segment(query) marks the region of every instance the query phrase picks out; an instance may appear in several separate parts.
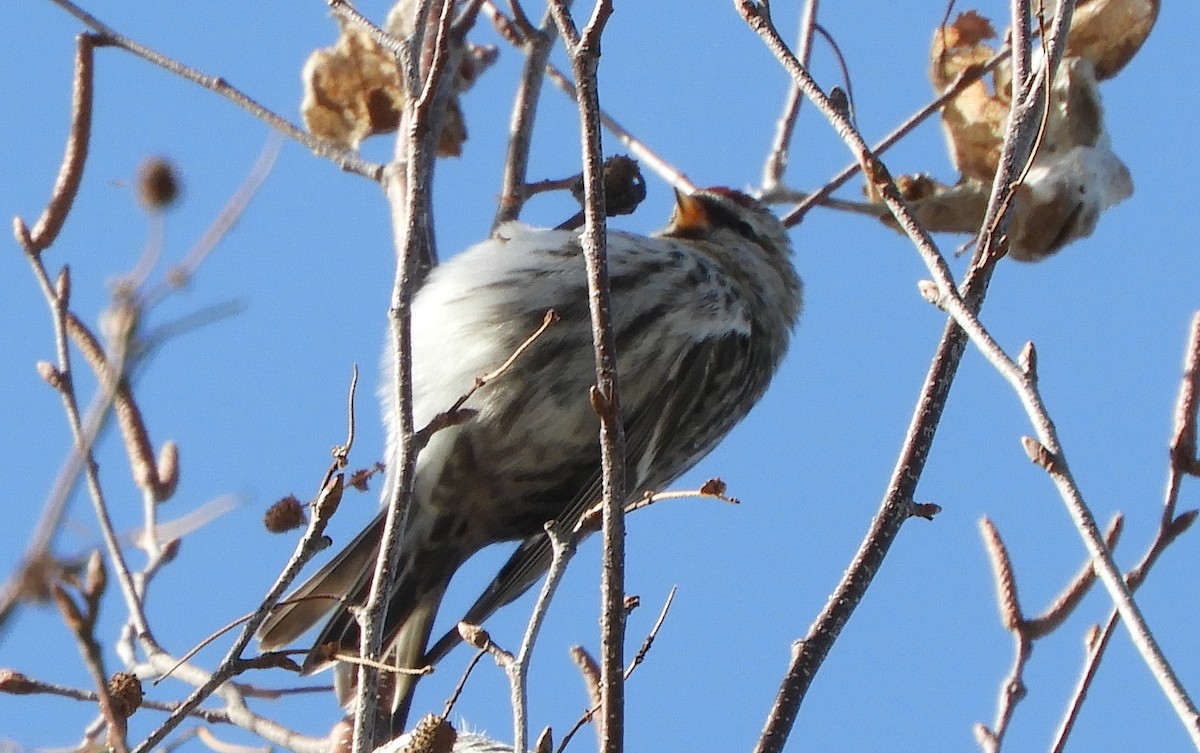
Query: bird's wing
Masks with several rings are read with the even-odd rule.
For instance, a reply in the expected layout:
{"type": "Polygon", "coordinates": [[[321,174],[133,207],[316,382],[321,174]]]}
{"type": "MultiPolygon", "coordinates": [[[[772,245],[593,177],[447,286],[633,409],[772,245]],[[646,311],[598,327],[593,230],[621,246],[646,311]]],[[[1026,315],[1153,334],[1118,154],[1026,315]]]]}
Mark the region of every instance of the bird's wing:
{"type": "MultiPolygon", "coordinates": [[[[742,416],[763,388],[750,373],[751,338],[739,331],[698,341],[682,356],[673,372],[639,404],[625,406],[626,451],[629,499],[645,491],[670,483],[706,454],[742,416]]],[[[547,570],[551,560],[551,546],[546,534],[537,534],[524,540],[476,602],[469,609],[461,620],[478,625],[496,610],[519,597],[547,570]]],[[[570,531],[583,514],[600,501],[601,475],[597,466],[572,499],[560,521],[570,531]]],[[[444,656],[460,639],[456,630],[449,631],[427,652],[426,661],[432,664],[444,656]]]]}

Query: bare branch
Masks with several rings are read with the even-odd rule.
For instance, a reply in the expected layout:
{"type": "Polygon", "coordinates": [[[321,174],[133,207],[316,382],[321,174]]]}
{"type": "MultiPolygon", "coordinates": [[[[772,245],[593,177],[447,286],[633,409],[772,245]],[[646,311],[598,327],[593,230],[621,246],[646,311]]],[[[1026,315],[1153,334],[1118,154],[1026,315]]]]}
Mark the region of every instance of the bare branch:
{"type": "MultiPolygon", "coordinates": [[[[1011,54],[1010,48],[1006,45],[984,65],[966,70],[936,98],[916,112],[873,146],[870,150],[877,156],[884,153],[932,115],[938,113],[945,104],[956,97],[969,86],[979,80],[1011,54]]],[[[781,218],[785,226],[791,227],[800,223],[807,212],[814,206],[831,206],[842,210],[849,207],[827,203],[831,194],[860,172],[861,164],[855,161],[844,168],[818,190],[806,196],[792,209],[781,218]]],[[[765,200],[784,199],[789,195],[780,188],[766,190],[765,200]]],[[[882,211],[874,205],[866,205],[862,212],[882,217],[882,211]]]]}
{"type": "Polygon", "coordinates": [[[586,224],[580,236],[587,268],[589,306],[595,356],[597,382],[591,393],[592,404],[599,417],[602,470],[603,535],[601,635],[602,753],[617,753],[623,748],[623,664],[625,617],[624,608],[624,552],[625,436],[621,413],[606,248],[605,205],[599,95],[596,75],[600,56],[600,36],[613,7],[610,0],[598,0],[582,33],[577,30],[565,0],[551,0],[550,9],[566,46],[576,84],[582,142],[586,224]]]}
{"type": "Polygon", "coordinates": [[[517,22],[510,24],[492,3],[486,3],[485,10],[496,24],[511,29],[508,37],[511,41],[516,35],[525,54],[525,61],[520,82],[513,103],[511,135],[508,144],[497,211],[493,223],[493,230],[501,224],[518,218],[528,195],[526,191],[528,167],[534,125],[547,62],[557,37],[557,31],[552,15],[548,11],[540,27],[533,29],[518,2],[512,4],[517,22]]]}
{"type": "MultiPolygon", "coordinates": [[[[1196,509],[1175,516],[1182,477],[1189,472],[1190,460],[1176,449],[1182,443],[1186,447],[1188,432],[1194,436],[1197,365],[1200,361],[1200,311],[1193,317],[1185,351],[1184,368],[1174,414],[1175,433],[1172,440],[1168,477],[1158,532],[1139,562],[1131,569],[1126,577],[1130,590],[1136,590],[1143,582],[1163,551],[1176,539],[1190,528],[1197,518],[1196,509]]],[[[1055,753],[1061,753],[1072,730],[1120,616],[1119,611],[1114,608],[1103,625],[1087,643],[1088,653],[1072,696],[1068,703],[1051,749],[1055,753]]]]}
{"type": "Polygon", "coordinates": [[[50,0],[97,33],[92,38],[94,47],[112,46],[121,48],[149,62],[230,100],[283,135],[309,149],[315,154],[331,161],[343,170],[378,181],[382,174],[382,166],[362,161],[354,152],[316,138],[260,104],[219,77],[205,74],[141,44],[111,28],[69,0],[50,0]]]}
{"type": "MultiPolygon", "coordinates": [[[[777,122],[776,131],[770,152],[764,166],[762,181],[763,191],[767,193],[779,186],[786,168],[790,153],[791,142],[803,97],[800,89],[793,81],[789,87],[782,114],[777,122]]],[[[819,4],[818,0],[806,0],[801,15],[797,57],[802,66],[809,67],[814,32],[819,4]]]]}
{"type": "MultiPolygon", "coordinates": [[[[411,300],[425,273],[436,261],[432,219],[432,183],[438,140],[453,77],[463,55],[462,26],[453,31],[455,2],[442,0],[435,14],[432,0],[421,0],[414,12],[413,37],[402,43],[400,61],[408,91],[394,150],[394,160],[384,172],[383,187],[391,212],[396,263],[389,314],[391,371],[389,385],[399,446],[396,456],[387,459],[393,484],[386,494],[387,513],[379,552],[366,602],[357,613],[360,625],[360,654],[364,660],[379,661],[382,650],[382,623],[399,556],[401,533],[407,526],[418,449],[413,441],[411,335],[411,300]],[[423,54],[423,40],[428,42],[428,55],[423,54]]],[[[365,665],[358,672],[355,706],[354,750],[358,753],[372,749],[377,703],[376,672],[365,665]]]]}

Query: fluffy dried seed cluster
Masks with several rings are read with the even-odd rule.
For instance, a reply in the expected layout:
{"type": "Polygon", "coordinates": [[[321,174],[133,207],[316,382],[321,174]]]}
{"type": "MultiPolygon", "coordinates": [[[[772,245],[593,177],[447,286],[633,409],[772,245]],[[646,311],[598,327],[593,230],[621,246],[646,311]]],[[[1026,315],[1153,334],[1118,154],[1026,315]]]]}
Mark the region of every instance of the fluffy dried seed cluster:
{"type": "Polygon", "coordinates": [[[129,718],[141,705],[143,698],[143,690],[140,680],[136,675],[126,672],[118,672],[111,677],[108,684],[108,689],[113,702],[113,710],[120,718],[129,718]]]}
{"type": "Polygon", "coordinates": [[[307,524],[304,507],[297,497],[289,495],[275,502],[264,514],[264,526],[270,533],[281,533],[301,527],[307,524]]]}

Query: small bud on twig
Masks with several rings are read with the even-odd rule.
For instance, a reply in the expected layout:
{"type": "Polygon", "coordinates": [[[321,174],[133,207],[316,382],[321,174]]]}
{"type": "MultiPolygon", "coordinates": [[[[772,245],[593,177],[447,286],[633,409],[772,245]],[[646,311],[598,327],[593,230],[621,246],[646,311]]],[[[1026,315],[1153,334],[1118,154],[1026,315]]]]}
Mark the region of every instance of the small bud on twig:
{"type": "Polygon", "coordinates": [[[38,361],[36,365],[37,371],[40,377],[51,387],[58,392],[62,392],[65,387],[63,376],[56,366],[47,361],[38,361]]]}
{"type": "Polygon", "coordinates": [[[155,501],[161,503],[171,498],[174,494],[179,482],[178,444],[172,440],[167,440],[160,450],[156,464],[157,470],[157,483],[153,490],[155,501]]]}
{"type": "Polygon", "coordinates": [[[1033,341],[1027,341],[1020,353],[1018,359],[1018,364],[1022,372],[1032,381],[1037,381],[1037,352],[1033,341]]]}
{"type": "Polygon", "coordinates": [[[911,508],[911,515],[915,517],[919,517],[923,519],[932,521],[934,517],[943,510],[939,505],[929,502],[913,502],[911,508]]]}
{"type": "Polygon", "coordinates": [[[534,753],[551,753],[553,750],[553,735],[550,727],[545,727],[539,735],[536,741],[534,749],[534,753]]]}
{"type": "Polygon", "coordinates": [[[56,278],[55,285],[56,296],[59,302],[64,308],[69,305],[71,293],[71,276],[69,266],[64,266],[60,271],[56,278]]]}
{"type": "Polygon", "coordinates": [[[936,283],[931,280],[926,279],[918,281],[918,290],[924,300],[942,310],[942,294],[936,283]]]}
{"type": "Polygon", "coordinates": [[[21,217],[17,216],[13,218],[13,228],[14,236],[18,243],[22,248],[36,253],[33,243],[33,240],[28,227],[21,217]]]}
{"type": "Polygon", "coordinates": [[[71,596],[61,584],[55,583],[51,587],[54,600],[68,627],[73,633],[79,634],[85,631],[86,621],[79,607],[71,596]]]}
{"type": "Polygon", "coordinates": [[[1083,640],[1085,648],[1090,651],[1094,648],[1097,640],[1101,633],[1099,625],[1093,624],[1088,629],[1083,636],[1083,640]]]}
{"type": "Polygon", "coordinates": [[[1057,471],[1057,459],[1055,455],[1039,441],[1033,437],[1023,436],[1021,440],[1023,447],[1031,461],[1048,472],[1053,473],[1057,471]]]}
{"type": "Polygon", "coordinates": [[[0,693],[6,693],[16,695],[23,695],[38,692],[38,686],[21,673],[10,669],[4,669],[0,671],[0,693]]]}
{"type": "Polygon", "coordinates": [[[94,550],[89,557],[86,567],[84,582],[83,593],[94,609],[106,588],[107,582],[107,573],[103,557],[99,550],[94,550]]]}
{"type": "Polygon", "coordinates": [[[460,636],[467,644],[479,649],[486,649],[491,643],[490,633],[480,626],[465,622],[458,622],[457,629],[460,636]]]}
{"type": "Polygon", "coordinates": [[[329,480],[321,490],[314,505],[314,515],[320,519],[327,520],[338,510],[344,489],[344,474],[339,473],[329,480]]]}

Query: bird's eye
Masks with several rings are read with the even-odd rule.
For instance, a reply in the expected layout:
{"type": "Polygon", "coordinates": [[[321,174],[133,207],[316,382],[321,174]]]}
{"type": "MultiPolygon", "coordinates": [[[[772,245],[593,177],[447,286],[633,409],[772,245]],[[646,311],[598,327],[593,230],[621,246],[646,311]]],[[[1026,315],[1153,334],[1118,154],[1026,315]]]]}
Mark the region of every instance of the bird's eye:
{"type": "Polygon", "coordinates": [[[759,239],[755,230],[751,224],[744,220],[739,220],[733,224],[733,229],[745,238],[752,241],[758,241],[759,239]]]}
{"type": "Polygon", "coordinates": [[[746,239],[756,242],[760,240],[758,234],[752,224],[744,219],[736,212],[728,207],[716,202],[712,202],[706,208],[710,222],[715,227],[725,227],[737,233],[746,239]]]}

